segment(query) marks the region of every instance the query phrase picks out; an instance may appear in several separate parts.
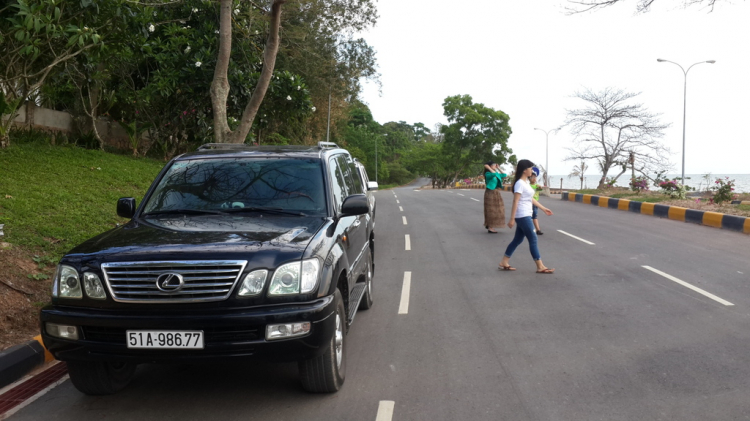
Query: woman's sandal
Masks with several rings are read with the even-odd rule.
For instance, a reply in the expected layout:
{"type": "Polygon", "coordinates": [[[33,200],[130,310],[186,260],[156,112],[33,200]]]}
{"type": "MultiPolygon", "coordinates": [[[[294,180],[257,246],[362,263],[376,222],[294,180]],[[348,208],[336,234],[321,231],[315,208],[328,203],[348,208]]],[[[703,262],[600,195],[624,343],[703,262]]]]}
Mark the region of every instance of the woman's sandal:
{"type": "Polygon", "coordinates": [[[497,231],[493,231],[488,229],[488,233],[499,233],[497,231]]]}
{"type": "Polygon", "coordinates": [[[536,273],[543,274],[550,274],[554,273],[554,269],[546,268],[545,269],[536,271],[536,273]]]}
{"type": "Polygon", "coordinates": [[[498,270],[509,271],[514,271],[517,269],[515,268],[514,268],[509,265],[505,266],[502,265],[498,266],[498,270]]]}

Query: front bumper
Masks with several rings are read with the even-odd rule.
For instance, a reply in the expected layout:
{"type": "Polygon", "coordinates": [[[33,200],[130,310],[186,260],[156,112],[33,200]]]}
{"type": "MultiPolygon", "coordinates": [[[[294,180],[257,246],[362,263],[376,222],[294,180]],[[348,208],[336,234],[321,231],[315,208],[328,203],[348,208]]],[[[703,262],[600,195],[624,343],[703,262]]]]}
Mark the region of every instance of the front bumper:
{"type": "Polygon", "coordinates": [[[179,313],[154,311],[153,306],[149,310],[129,311],[116,311],[54,306],[47,306],[41,310],[40,319],[43,342],[48,350],[59,360],[108,361],[139,363],[166,362],[181,363],[254,357],[278,361],[292,361],[310,358],[321,354],[330,344],[335,328],[335,316],[336,306],[333,295],[305,303],[254,307],[245,309],[200,311],[179,313]],[[161,349],[127,349],[126,331],[131,329],[148,330],[204,330],[204,349],[199,350],[161,349]],[[265,328],[270,324],[302,322],[311,322],[311,330],[306,336],[272,341],[265,341],[265,328]],[[47,322],[78,326],[79,340],[68,340],[50,336],[44,327],[47,322]]]}

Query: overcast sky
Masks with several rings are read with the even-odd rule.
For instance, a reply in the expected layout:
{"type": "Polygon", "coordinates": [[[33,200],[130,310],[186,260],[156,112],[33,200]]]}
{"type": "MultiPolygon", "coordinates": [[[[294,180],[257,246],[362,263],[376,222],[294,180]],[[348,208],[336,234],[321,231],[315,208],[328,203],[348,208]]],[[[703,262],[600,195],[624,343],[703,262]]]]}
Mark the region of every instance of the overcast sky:
{"type": "MultiPolygon", "coordinates": [[[[550,130],[562,124],[566,108],[576,108],[584,103],[570,96],[583,87],[598,91],[608,86],[641,93],[635,100],[644,104],[651,112],[662,114],[661,121],[672,124],[662,140],[672,152],[673,173],[681,172],[683,96],[684,75],[676,64],[656,62],[657,57],[677,62],[686,68],[699,61],[716,60],[716,64],[699,64],[688,71],[687,84],[686,174],[750,174],[750,0],[719,0],[713,13],[701,6],[682,8],[682,0],[658,0],[649,14],[635,14],[636,0],[626,0],[615,6],[584,14],[566,15],[564,0],[378,0],[379,23],[363,35],[376,50],[382,84],[382,94],[374,84],[367,83],[363,96],[378,123],[393,121],[421,122],[431,128],[437,123],[446,123],[441,102],[450,95],[469,94],[475,101],[508,114],[513,132],[508,144],[519,158],[545,163],[545,134],[534,127],[550,130]]],[[[576,163],[564,160],[574,137],[566,130],[549,134],[549,164],[552,176],[568,174],[576,163]]]]}

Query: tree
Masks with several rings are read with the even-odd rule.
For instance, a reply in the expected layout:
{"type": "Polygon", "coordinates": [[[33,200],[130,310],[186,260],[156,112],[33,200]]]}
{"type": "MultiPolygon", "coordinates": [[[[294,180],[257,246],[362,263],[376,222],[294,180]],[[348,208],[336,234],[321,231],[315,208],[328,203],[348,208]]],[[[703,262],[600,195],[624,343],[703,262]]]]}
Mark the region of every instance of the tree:
{"type": "Polygon", "coordinates": [[[582,160],[580,165],[578,165],[574,166],[572,171],[568,176],[568,178],[576,177],[580,179],[580,184],[581,182],[580,188],[582,191],[585,177],[585,171],[589,168],[587,164],[586,164],[584,160],[582,160]]]}
{"type": "MultiPolygon", "coordinates": [[[[614,5],[625,0],[568,0],[570,3],[576,5],[571,8],[566,8],[570,14],[586,12],[614,5]]],[[[682,3],[686,6],[697,4],[705,4],[712,12],[716,2],[721,0],[682,0],[682,3]]],[[[636,9],[638,13],[644,13],[649,11],[653,3],[658,0],[637,0],[636,9]]]]}
{"type": "Polygon", "coordinates": [[[599,163],[602,173],[598,188],[604,188],[608,173],[613,166],[622,166],[622,171],[614,178],[615,180],[626,171],[631,152],[646,167],[656,167],[668,165],[669,150],[658,140],[669,125],[660,123],[657,114],[650,113],[642,104],[632,104],[627,102],[639,94],[611,88],[607,88],[597,93],[587,89],[577,92],[572,96],[586,102],[585,107],[573,110],[567,110],[567,118],[561,127],[568,127],[577,142],[577,149],[569,149],[571,155],[565,160],[594,160],[599,163]]]}
{"type": "Polygon", "coordinates": [[[46,0],[31,2],[17,0],[4,3],[0,8],[0,54],[3,58],[0,62],[0,89],[4,94],[4,107],[8,118],[4,121],[0,120],[0,147],[6,147],[9,143],[8,133],[20,106],[26,101],[35,99],[48,77],[55,68],[75,58],[88,50],[102,48],[103,42],[101,32],[107,32],[112,26],[115,15],[107,13],[99,13],[100,8],[105,10],[120,9],[120,0],[113,0],[69,2],[61,0],[46,0]]]}
{"type": "Polygon", "coordinates": [[[501,111],[492,109],[480,103],[473,103],[472,97],[468,95],[457,95],[446,98],[443,104],[444,114],[450,123],[441,127],[441,133],[445,136],[442,145],[443,153],[450,159],[450,168],[455,178],[471,165],[491,160],[504,165],[512,151],[507,145],[508,139],[511,134],[508,115],[501,111]]]}

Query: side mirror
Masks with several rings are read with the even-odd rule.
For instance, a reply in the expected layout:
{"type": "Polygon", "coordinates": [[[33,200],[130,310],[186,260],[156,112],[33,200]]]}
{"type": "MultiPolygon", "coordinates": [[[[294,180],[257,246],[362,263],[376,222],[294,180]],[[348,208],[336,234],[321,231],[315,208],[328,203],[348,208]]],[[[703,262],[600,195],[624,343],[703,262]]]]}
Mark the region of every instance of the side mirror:
{"type": "Polygon", "coordinates": [[[369,190],[378,190],[378,184],[377,182],[369,181],[367,184],[368,191],[369,190]]]}
{"type": "Polygon", "coordinates": [[[117,206],[117,215],[121,217],[130,219],[134,216],[136,209],[136,203],[135,198],[129,197],[127,198],[122,198],[118,199],[117,206]]]}
{"type": "Polygon", "coordinates": [[[347,197],[344,201],[341,208],[341,212],[342,216],[352,216],[365,214],[370,211],[369,204],[368,200],[366,195],[362,194],[355,194],[347,197]]]}

